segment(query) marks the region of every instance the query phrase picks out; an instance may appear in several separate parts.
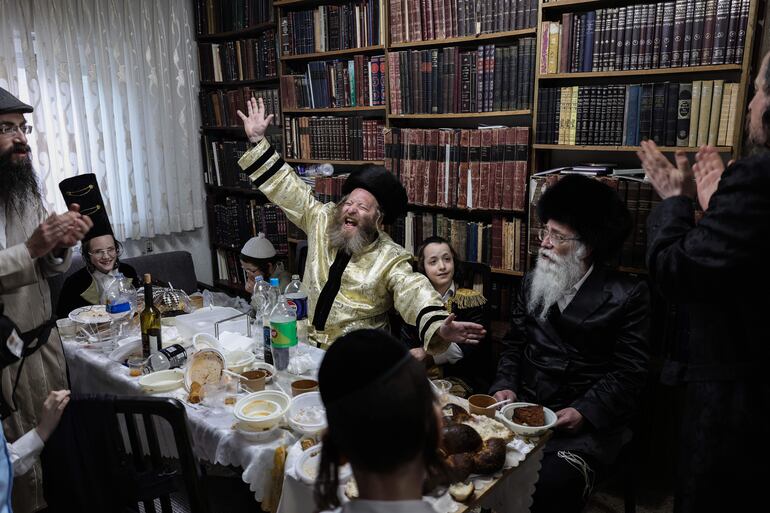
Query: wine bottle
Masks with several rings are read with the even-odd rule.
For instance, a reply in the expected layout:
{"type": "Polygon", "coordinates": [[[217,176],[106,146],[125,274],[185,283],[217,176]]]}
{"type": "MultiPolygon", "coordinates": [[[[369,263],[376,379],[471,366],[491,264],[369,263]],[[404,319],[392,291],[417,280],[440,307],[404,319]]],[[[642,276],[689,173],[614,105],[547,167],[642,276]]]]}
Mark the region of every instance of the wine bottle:
{"type": "Polygon", "coordinates": [[[153,300],[151,278],[151,274],[144,274],[144,309],[141,314],[140,318],[142,341],[142,349],[143,357],[147,358],[152,354],[162,349],[161,332],[161,316],[160,312],[154,304],[153,300]]]}

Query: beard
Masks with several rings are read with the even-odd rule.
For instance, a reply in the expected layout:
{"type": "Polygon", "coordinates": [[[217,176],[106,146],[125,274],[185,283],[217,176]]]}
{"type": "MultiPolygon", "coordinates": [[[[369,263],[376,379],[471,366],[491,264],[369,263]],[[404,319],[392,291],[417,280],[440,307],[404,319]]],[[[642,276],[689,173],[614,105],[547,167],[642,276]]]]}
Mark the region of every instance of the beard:
{"type": "Polygon", "coordinates": [[[39,187],[29,154],[31,150],[29,146],[24,144],[17,144],[6,152],[0,155],[0,200],[5,205],[15,205],[21,207],[32,204],[39,204],[42,199],[39,187]],[[26,152],[27,156],[21,160],[15,159],[13,154],[18,152],[26,152]]]}
{"type": "Polygon", "coordinates": [[[344,229],[345,221],[345,217],[350,217],[344,215],[341,207],[338,206],[334,217],[328,231],[329,242],[332,248],[344,251],[350,255],[355,255],[363,251],[363,249],[376,239],[378,233],[376,220],[375,222],[372,218],[356,216],[357,223],[356,230],[351,233],[344,229]]]}
{"type": "Polygon", "coordinates": [[[583,259],[586,253],[586,248],[581,242],[573,241],[578,246],[567,255],[561,256],[550,250],[540,248],[539,255],[533,275],[527,306],[528,313],[545,320],[549,309],[574,285],[582,278],[586,271],[583,259]],[[550,260],[542,256],[547,255],[550,260]]]}

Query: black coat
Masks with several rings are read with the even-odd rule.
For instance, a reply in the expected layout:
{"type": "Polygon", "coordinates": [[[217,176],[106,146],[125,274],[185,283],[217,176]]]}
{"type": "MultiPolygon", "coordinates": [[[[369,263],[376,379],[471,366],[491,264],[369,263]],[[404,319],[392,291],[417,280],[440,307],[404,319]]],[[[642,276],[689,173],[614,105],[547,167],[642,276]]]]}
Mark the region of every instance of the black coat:
{"type": "MultiPolygon", "coordinates": [[[[92,284],[94,279],[85,266],[68,277],[63,284],[57,305],[57,318],[66,318],[72,310],[93,304],[81,296],[92,284]]],[[[139,288],[139,281],[137,273],[133,267],[127,264],[120,262],[118,269],[124,276],[131,279],[133,286],[139,288]]]]}
{"type": "Polygon", "coordinates": [[[770,448],[767,442],[770,430],[766,421],[759,421],[770,409],[770,383],[766,376],[770,349],[765,318],[770,310],[770,273],[767,268],[770,251],[770,154],[744,159],[726,169],[702,219],[695,225],[693,201],[682,196],[666,199],[653,210],[648,221],[648,263],[653,281],[668,300],[682,305],[689,313],[689,340],[677,352],[684,361],[667,365],[667,376],[685,384],[685,407],[680,441],[680,465],[676,504],[677,511],[750,511],[749,504],[763,504],[770,448]]]}
{"type": "Polygon", "coordinates": [[[556,430],[545,451],[565,450],[578,451],[594,457],[604,464],[612,462],[628,436],[627,425],[635,410],[647,377],[648,361],[649,301],[647,284],[625,275],[597,266],[582,285],[577,294],[557,319],[542,320],[527,313],[527,303],[532,275],[527,276],[513,306],[512,326],[504,341],[496,378],[489,393],[507,389],[517,393],[517,400],[541,404],[555,411],[568,407],[576,408],[585,418],[583,429],[573,436],[556,430]]]}

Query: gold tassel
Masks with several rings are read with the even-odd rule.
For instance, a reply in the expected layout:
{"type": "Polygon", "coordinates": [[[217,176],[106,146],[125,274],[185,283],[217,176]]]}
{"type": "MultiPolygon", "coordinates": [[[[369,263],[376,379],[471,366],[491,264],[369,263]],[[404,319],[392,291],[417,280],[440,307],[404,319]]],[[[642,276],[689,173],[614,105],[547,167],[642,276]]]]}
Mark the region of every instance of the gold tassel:
{"type": "Polygon", "coordinates": [[[481,293],[470,289],[461,288],[456,291],[454,296],[447,301],[446,308],[451,314],[453,306],[456,306],[461,309],[478,307],[484,305],[487,301],[481,293]]]}

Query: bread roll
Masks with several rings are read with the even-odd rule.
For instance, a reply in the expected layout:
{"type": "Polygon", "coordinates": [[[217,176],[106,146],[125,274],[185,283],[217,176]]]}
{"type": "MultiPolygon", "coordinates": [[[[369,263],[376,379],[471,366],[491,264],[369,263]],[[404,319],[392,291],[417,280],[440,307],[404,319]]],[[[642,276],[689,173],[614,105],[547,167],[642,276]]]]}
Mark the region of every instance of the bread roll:
{"type": "Polygon", "coordinates": [[[491,474],[501,470],[505,463],[506,455],[506,444],[504,440],[497,438],[492,438],[485,442],[481,451],[474,455],[474,465],[473,472],[480,474],[491,474]]]}
{"type": "Polygon", "coordinates": [[[474,466],[473,453],[460,453],[456,454],[452,454],[445,459],[450,469],[450,478],[454,481],[465,481],[473,470],[474,466]]]}
{"type": "Polygon", "coordinates": [[[442,409],[444,425],[449,425],[464,422],[473,419],[466,410],[460,406],[455,404],[448,404],[442,409]]]}
{"type": "Polygon", "coordinates": [[[465,501],[473,494],[474,490],[474,485],[471,483],[467,483],[460,482],[452,484],[449,488],[449,492],[452,497],[457,501],[461,502],[465,501]]]}
{"type": "Polygon", "coordinates": [[[447,455],[468,452],[476,452],[482,447],[482,440],[478,432],[469,426],[462,424],[452,424],[442,428],[442,448],[447,455]]]}

